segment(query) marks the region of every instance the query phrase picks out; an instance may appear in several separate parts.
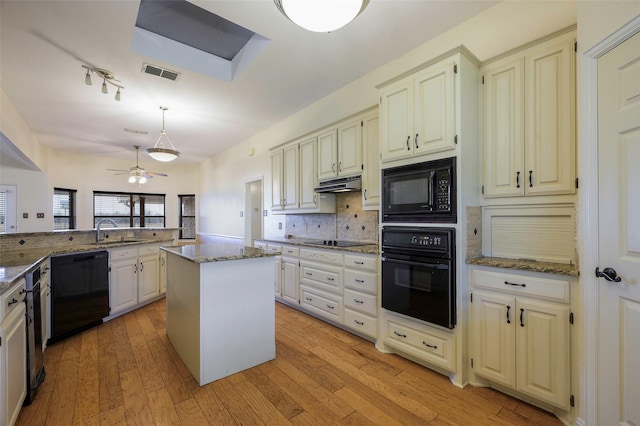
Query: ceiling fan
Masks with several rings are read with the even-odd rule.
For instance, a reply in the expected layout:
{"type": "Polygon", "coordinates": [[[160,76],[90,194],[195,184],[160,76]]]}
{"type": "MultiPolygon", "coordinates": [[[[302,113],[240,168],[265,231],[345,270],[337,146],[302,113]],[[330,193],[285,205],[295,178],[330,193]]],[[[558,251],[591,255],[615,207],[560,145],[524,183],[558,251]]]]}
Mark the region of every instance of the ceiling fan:
{"type": "Polygon", "coordinates": [[[135,183],[142,184],[146,183],[147,179],[157,176],[167,177],[167,174],[147,171],[139,166],[138,162],[139,160],[139,150],[140,146],[133,146],[136,150],[136,165],[128,170],[114,169],[106,169],[110,171],[120,172],[115,175],[125,174],[129,174],[129,183],[135,183]]]}

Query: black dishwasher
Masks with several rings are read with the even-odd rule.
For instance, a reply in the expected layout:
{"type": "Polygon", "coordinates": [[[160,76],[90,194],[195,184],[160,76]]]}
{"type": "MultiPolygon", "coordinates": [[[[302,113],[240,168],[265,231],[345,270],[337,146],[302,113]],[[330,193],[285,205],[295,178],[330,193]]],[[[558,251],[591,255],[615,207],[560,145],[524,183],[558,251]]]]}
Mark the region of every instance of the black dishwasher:
{"type": "Polygon", "coordinates": [[[107,251],[92,251],[51,257],[51,335],[49,344],[58,341],[103,322],[103,318],[108,316],[110,311],[109,300],[109,255],[107,251]]]}

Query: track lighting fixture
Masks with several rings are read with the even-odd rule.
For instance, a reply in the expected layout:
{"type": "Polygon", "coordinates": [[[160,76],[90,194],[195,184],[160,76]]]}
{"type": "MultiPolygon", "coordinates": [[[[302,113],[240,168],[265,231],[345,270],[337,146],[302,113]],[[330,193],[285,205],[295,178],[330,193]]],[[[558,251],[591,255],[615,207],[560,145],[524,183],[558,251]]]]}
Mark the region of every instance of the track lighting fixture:
{"type": "Polygon", "coordinates": [[[124,86],[116,83],[115,75],[111,72],[105,69],[90,66],[86,65],[80,65],[86,69],[85,80],[85,85],[92,85],[91,75],[92,73],[104,80],[101,86],[101,92],[104,94],[108,94],[108,88],[107,83],[108,83],[117,88],[117,91],[114,98],[117,102],[121,100],[121,89],[124,89],[124,86]]]}
{"type": "Polygon", "coordinates": [[[164,112],[169,109],[163,106],[159,106],[162,111],[163,123],[161,133],[156,143],[153,148],[147,149],[148,154],[154,159],[158,161],[167,162],[172,161],[179,157],[179,152],[175,148],[175,147],[170,140],[165,131],[165,125],[164,112]]]}

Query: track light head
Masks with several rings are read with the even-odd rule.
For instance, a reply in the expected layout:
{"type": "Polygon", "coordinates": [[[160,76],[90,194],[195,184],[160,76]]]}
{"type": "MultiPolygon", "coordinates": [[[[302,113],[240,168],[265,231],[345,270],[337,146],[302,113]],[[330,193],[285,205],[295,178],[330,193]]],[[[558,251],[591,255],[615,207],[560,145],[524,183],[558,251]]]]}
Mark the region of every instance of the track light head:
{"type": "Polygon", "coordinates": [[[108,89],[106,84],[106,80],[103,80],[102,87],[102,93],[104,94],[108,94],[108,89]]]}
{"type": "Polygon", "coordinates": [[[120,88],[118,88],[114,98],[116,101],[120,101],[121,99],[121,95],[120,88]]]}
{"type": "Polygon", "coordinates": [[[90,73],[88,68],[85,77],[85,84],[88,85],[92,85],[92,83],[90,73]]]}

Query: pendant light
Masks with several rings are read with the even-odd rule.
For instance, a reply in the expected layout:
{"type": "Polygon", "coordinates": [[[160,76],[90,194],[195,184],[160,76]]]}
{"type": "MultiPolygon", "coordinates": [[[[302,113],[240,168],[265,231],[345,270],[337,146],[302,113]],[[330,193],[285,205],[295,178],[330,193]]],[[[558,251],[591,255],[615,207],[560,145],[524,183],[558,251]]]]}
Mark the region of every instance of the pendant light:
{"type": "Polygon", "coordinates": [[[317,32],[330,32],[338,29],[349,23],[364,11],[370,0],[274,0],[275,5],[285,17],[301,27],[310,31],[317,32]]]}
{"type": "Polygon", "coordinates": [[[147,153],[154,159],[158,161],[167,162],[172,161],[179,157],[179,152],[177,151],[167,135],[165,131],[165,123],[164,112],[169,109],[163,106],[159,106],[162,111],[163,122],[161,133],[156,143],[153,148],[147,149],[147,153]]]}

